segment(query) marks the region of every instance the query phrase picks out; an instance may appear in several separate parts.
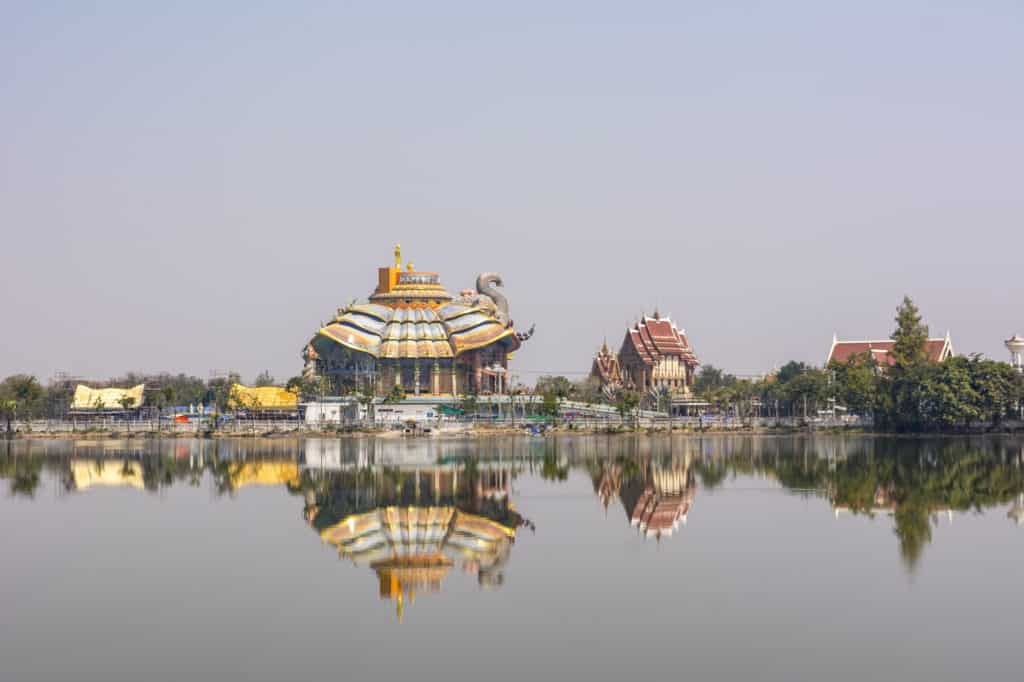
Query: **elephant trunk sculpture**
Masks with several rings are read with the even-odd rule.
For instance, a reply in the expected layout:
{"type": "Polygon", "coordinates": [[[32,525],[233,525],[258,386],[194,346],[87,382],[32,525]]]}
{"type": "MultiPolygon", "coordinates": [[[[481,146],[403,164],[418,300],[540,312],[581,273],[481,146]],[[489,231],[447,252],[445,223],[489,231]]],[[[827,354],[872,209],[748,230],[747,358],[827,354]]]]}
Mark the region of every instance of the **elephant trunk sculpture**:
{"type": "Polygon", "coordinates": [[[508,303],[506,297],[495,287],[503,287],[503,282],[502,277],[496,273],[481,273],[477,279],[476,286],[478,293],[489,298],[493,301],[496,311],[495,317],[503,326],[508,327],[510,323],[508,303]]]}

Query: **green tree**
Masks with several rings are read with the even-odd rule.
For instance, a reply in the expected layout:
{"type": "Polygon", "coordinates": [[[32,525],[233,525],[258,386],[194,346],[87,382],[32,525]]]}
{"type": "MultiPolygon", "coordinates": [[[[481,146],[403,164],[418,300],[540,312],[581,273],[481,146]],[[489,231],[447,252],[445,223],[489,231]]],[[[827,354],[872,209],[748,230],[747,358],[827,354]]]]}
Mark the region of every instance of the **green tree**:
{"type": "Polygon", "coordinates": [[[909,296],[904,296],[902,303],[898,307],[895,319],[896,327],[891,336],[894,343],[891,353],[896,366],[903,368],[923,363],[928,359],[926,350],[929,333],[928,327],[922,323],[920,312],[909,296]]]}
{"type": "Polygon", "coordinates": [[[736,381],[736,377],[723,371],[709,364],[701,367],[696,376],[693,389],[695,394],[705,399],[719,389],[732,385],[736,381]]]}
{"type": "Polygon", "coordinates": [[[658,411],[669,413],[671,412],[671,402],[672,396],[670,390],[666,387],[661,387],[657,392],[657,398],[656,402],[658,411]]]}
{"type": "Polygon", "coordinates": [[[981,416],[979,397],[972,384],[970,363],[966,358],[959,357],[949,359],[944,363],[924,366],[912,374],[913,382],[909,389],[910,398],[917,407],[918,429],[930,430],[955,428],[959,425],[967,427],[981,416]]]}
{"type": "Polygon", "coordinates": [[[7,377],[0,385],[0,399],[15,401],[18,413],[24,418],[31,418],[42,414],[45,407],[45,390],[33,375],[18,374],[7,377]]]}
{"type": "Polygon", "coordinates": [[[1012,414],[1019,399],[1017,386],[1019,374],[1007,363],[983,359],[980,354],[974,354],[971,358],[968,366],[973,390],[977,397],[977,408],[981,418],[988,421],[995,427],[1008,414],[1012,414]]]}
{"type": "Polygon", "coordinates": [[[564,376],[542,376],[537,380],[535,390],[539,394],[545,394],[549,393],[554,394],[557,398],[562,399],[568,398],[574,394],[576,389],[571,381],[564,376]]]}
{"type": "Polygon", "coordinates": [[[832,383],[830,387],[835,398],[852,412],[858,414],[871,414],[877,405],[879,380],[877,366],[870,352],[851,356],[845,363],[833,361],[826,370],[832,383]]]}
{"type": "Polygon", "coordinates": [[[376,398],[375,383],[370,380],[365,380],[362,384],[355,387],[357,399],[363,410],[364,419],[368,425],[373,424],[375,419],[374,406],[376,398]]]}
{"type": "Polygon", "coordinates": [[[802,413],[805,418],[818,409],[819,402],[827,398],[827,381],[824,371],[799,363],[805,369],[798,375],[794,376],[784,384],[784,393],[794,405],[794,410],[802,413]]]}
{"type": "Polygon", "coordinates": [[[776,379],[779,384],[786,384],[809,371],[813,368],[804,362],[790,361],[780,367],[776,374],[776,379]]]}
{"type": "Polygon", "coordinates": [[[17,418],[18,402],[12,398],[0,398],[0,414],[4,419],[6,423],[6,432],[9,438],[13,433],[13,421],[17,418]]]}
{"type": "Polygon", "coordinates": [[[296,393],[303,399],[315,399],[320,397],[320,383],[317,378],[298,375],[288,379],[285,385],[285,388],[296,393]]]}
{"type": "Polygon", "coordinates": [[[629,416],[635,416],[638,407],[640,403],[640,397],[638,393],[631,390],[625,389],[617,392],[615,399],[615,406],[620,418],[624,421],[629,416]]]}
{"type": "Polygon", "coordinates": [[[129,433],[131,428],[130,419],[128,412],[135,406],[135,402],[134,398],[128,395],[123,395],[118,401],[118,403],[124,412],[126,426],[129,433]]]}
{"type": "Polygon", "coordinates": [[[386,397],[385,396],[384,402],[389,404],[400,403],[405,400],[406,394],[404,388],[399,384],[395,384],[391,389],[386,397]]]}
{"type": "Polygon", "coordinates": [[[475,419],[479,408],[479,404],[478,397],[474,394],[466,394],[461,401],[461,406],[464,416],[475,419]]]}
{"type": "MultiPolygon", "coordinates": [[[[231,372],[225,377],[220,377],[212,379],[207,383],[206,400],[208,404],[212,403],[218,412],[225,412],[233,407],[232,400],[232,391],[234,385],[240,383],[240,376],[236,373],[231,372]]],[[[187,400],[188,403],[198,402],[198,400],[187,400]]],[[[185,397],[179,396],[184,403],[185,397]]]]}
{"type": "Polygon", "coordinates": [[[547,391],[542,394],[542,399],[540,411],[544,416],[553,417],[557,417],[559,410],[559,396],[553,391],[547,391]]]}

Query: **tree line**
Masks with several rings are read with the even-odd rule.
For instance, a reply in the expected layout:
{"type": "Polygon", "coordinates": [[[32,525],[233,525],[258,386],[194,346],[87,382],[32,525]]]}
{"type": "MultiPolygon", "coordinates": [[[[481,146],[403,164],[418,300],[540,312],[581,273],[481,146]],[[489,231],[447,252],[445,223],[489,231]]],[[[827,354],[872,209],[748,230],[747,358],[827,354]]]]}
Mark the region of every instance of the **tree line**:
{"type": "MultiPolygon", "coordinates": [[[[909,296],[897,307],[890,363],[881,366],[870,352],[854,355],[846,360],[819,367],[795,360],[782,365],[778,370],[760,379],[740,378],[712,365],[703,365],[694,380],[693,393],[697,400],[708,404],[702,411],[740,418],[811,418],[823,412],[858,415],[872,418],[877,429],[902,432],[948,431],[968,428],[979,423],[995,426],[1008,417],[1019,416],[1024,393],[1024,378],[1007,363],[986,359],[979,354],[951,358],[941,363],[930,360],[927,353],[928,327],[922,323],[920,312],[909,296]]],[[[537,382],[535,392],[543,396],[545,409],[555,415],[559,399],[614,405],[625,418],[640,406],[668,411],[669,394],[645,395],[624,388],[607,395],[592,377],[576,383],[563,376],[542,376],[537,382]]]]}
{"type": "MultiPolygon", "coordinates": [[[[153,374],[129,373],[120,377],[98,382],[84,382],[93,387],[101,388],[107,386],[129,387],[141,384],[146,384],[145,405],[159,409],[176,406],[211,405],[222,411],[227,409],[231,400],[231,385],[241,382],[241,377],[235,373],[206,380],[186,374],[157,373],[153,374]]],[[[55,419],[65,417],[69,411],[75,388],[75,382],[54,380],[45,385],[31,374],[16,374],[5,378],[0,384],[0,417],[8,423],[17,419],[55,419]]],[[[256,376],[255,386],[274,385],[274,378],[267,370],[256,376]]]]}
{"type": "Polygon", "coordinates": [[[979,354],[953,357],[941,363],[930,359],[927,352],[928,328],[922,321],[920,311],[908,296],[897,309],[888,362],[881,366],[870,352],[855,355],[843,362],[833,361],[821,368],[794,361],[783,366],[773,375],[759,381],[740,380],[708,365],[701,369],[695,384],[695,393],[720,409],[732,409],[744,417],[757,405],[765,416],[812,416],[823,410],[835,409],[873,418],[875,426],[883,430],[905,432],[947,431],[968,428],[979,423],[995,426],[1008,417],[1019,416],[1024,393],[1024,377],[1007,363],[986,359],[979,354]]]}

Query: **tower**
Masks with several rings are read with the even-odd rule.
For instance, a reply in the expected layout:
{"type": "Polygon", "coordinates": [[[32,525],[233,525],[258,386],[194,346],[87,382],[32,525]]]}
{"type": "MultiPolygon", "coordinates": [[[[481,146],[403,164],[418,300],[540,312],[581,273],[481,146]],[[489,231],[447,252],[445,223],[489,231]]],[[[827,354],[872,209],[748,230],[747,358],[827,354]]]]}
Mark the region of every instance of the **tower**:
{"type": "Polygon", "coordinates": [[[1016,334],[1005,341],[1005,345],[1009,352],[1011,357],[1010,362],[1013,367],[1019,372],[1024,373],[1024,338],[1016,334]]]}

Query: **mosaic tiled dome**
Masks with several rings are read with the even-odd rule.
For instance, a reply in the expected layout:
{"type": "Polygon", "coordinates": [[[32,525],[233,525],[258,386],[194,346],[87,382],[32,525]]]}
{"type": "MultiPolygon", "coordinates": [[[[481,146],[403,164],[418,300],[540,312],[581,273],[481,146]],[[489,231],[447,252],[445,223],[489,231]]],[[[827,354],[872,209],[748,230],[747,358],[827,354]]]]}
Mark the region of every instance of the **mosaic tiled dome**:
{"type": "Polygon", "coordinates": [[[393,307],[370,303],[354,305],[342,310],[333,322],[320,329],[313,341],[314,349],[319,342],[329,340],[356,351],[364,352],[376,358],[453,358],[464,352],[502,341],[513,351],[520,344],[513,329],[502,324],[491,311],[481,307],[457,303],[450,303],[437,307],[393,307]]]}

